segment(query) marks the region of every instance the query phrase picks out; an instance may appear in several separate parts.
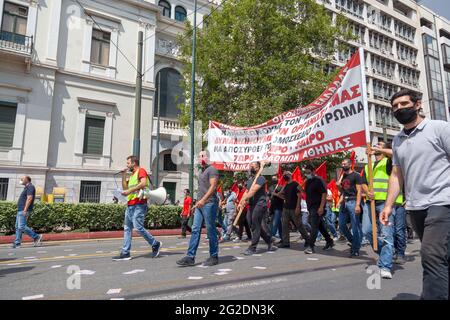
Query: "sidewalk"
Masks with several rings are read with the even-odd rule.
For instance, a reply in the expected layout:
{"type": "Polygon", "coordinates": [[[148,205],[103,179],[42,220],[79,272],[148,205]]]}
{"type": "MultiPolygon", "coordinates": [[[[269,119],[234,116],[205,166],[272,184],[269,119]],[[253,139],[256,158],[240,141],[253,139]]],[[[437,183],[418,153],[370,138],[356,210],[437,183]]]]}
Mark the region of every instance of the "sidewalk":
{"type": "MultiPolygon", "coordinates": [[[[94,232],[72,233],[59,233],[43,234],[43,241],[62,241],[75,240],[98,239],[123,238],[123,230],[118,231],[106,231],[94,232]]],[[[155,229],[153,230],[147,230],[154,236],[181,236],[181,229],[155,229]]],[[[15,235],[8,236],[0,236],[0,244],[12,244],[15,238],[15,235]]],[[[24,234],[22,240],[23,243],[32,242],[31,238],[24,234]]],[[[133,231],[133,237],[140,237],[137,231],[133,231]]],[[[202,230],[202,234],[206,234],[206,230],[204,227],[202,230]]],[[[188,236],[191,233],[187,232],[188,236]]]]}

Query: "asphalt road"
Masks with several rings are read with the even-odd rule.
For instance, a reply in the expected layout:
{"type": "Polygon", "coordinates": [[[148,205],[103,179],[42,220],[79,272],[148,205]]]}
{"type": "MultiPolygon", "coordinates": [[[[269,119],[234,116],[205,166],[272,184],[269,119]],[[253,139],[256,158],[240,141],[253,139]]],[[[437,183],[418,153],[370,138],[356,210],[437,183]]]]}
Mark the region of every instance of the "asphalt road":
{"type": "Polygon", "coordinates": [[[7,246],[0,246],[0,299],[12,300],[33,299],[65,300],[70,299],[190,299],[194,300],[217,299],[243,300],[250,299],[262,300],[271,299],[340,299],[344,300],[363,299],[419,299],[422,283],[422,271],[419,252],[420,244],[417,239],[407,245],[407,264],[394,267],[392,280],[381,279],[378,283],[377,273],[369,272],[375,264],[375,255],[368,246],[362,248],[360,258],[348,258],[349,248],[345,242],[340,242],[330,251],[322,252],[323,242],[319,242],[315,254],[307,255],[303,252],[303,245],[298,242],[298,235],[292,234],[292,244],[290,249],[280,249],[275,252],[267,252],[266,247],[261,240],[257,255],[249,257],[242,255],[249,243],[220,243],[220,264],[213,267],[203,267],[201,263],[208,258],[208,245],[203,236],[194,267],[178,267],[175,262],[185,255],[188,240],[175,237],[158,237],[164,243],[161,256],[155,259],[150,258],[151,249],[142,238],[134,238],[131,261],[114,262],[110,258],[118,253],[122,243],[121,239],[89,241],[43,243],[42,247],[24,246],[20,249],[11,249],[7,246]]]}

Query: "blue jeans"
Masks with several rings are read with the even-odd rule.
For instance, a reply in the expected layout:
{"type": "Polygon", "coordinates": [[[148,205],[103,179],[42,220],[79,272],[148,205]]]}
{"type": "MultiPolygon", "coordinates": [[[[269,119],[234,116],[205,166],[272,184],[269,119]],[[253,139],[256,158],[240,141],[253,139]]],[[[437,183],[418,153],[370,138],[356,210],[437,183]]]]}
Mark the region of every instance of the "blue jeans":
{"type": "Polygon", "coordinates": [[[400,206],[396,206],[393,212],[394,220],[394,244],[395,254],[399,257],[404,258],[407,244],[406,220],[406,211],[404,207],[400,206]]]}
{"type": "Polygon", "coordinates": [[[194,216],[194,220],[192,230],[187,256],[195,258],[198,247],[200,242],[201,232],[201,228],[204,220],[206,225],[208,240],[209,238],[210,256],[213,257],[218,257],[218,247],[217,230],[215,226],[216,219],[217,215],[218,202],[210,202],[205,205],[200,209],[196,208],[194,216]]]}
{"type": "Polygon", "coordinates": [[[34,240],[38,239],[39,235],[35,233],[32,229],[27,226],[27,220],[31,213],[30,211],[25,218],[23,211],[18,211],[16,217],[16,225],[15,223],[16,230],[16,237],[14,243],[17,245],[21,245],[22,235],[24,232],[34,240]]]}
{"type": "Polygon", "coordinates": [[[326,205],[325,211],[326,209],[325,219],[326,225],[333,237],[338,237],[338,235],[335,226],[335,221],[336,217],[329,206],[330,205],[326,205]]]}
{"type": "Polygon", "coordinates": [[[341,204],[339,214],[339,227],[341,234],[345,236],[348,241],[352,243],[352,253],[359,253],[360,247],[361,247],[362,233],[359,215],[358,217],[355,212],[356,200],[349,200],[341,204]],[[347,226],[347,221],[350,220],[351,224],[352,231],[351,234],[347,226]]]}
{"type": "Polygon", "coordinates": [[[281,239],[282,235],[282,225],[281,220],[282,214],[282,210],[278,209],[274,209],[274,211],[272,221],[272,225],[271,232],[272,236],[275,236],[281,239]]]}
{"type": "Polygon", "coordinates": [[[125,212],[124,231],[124,242],[122,250],[122,254],[129,254],[131,249],[132,235],[133,228],[137,230],[142,237],[152,246],[158,243],[151,234],[145,229],[144,224],[145,217],[148,209],[147,204],[137,204],[139,205],[128,206],[125,212]]]}
{"type": "MultiPolygon", "coordinates": [[[[394,237],[394,214],[391,214],[389,218],[389,224],[385,226],[379,222],[379,216],[381,212],[384,208],[385,204],[384,202],[376,202],[375,208],[377,229],[378,253],[379,254],[378,267],[391,271],[392,267],[393,254],[394,244],[393,235],[394,237]]],[[[369,209],[369,221],[370,227],[367,233],[367,238],[373,246],[372,225],[372,215],[369,209]]]]}
{"type": "Polygon", "coordinates": [[[363,206],[362,204],[363,209],[362,224],[362,233],[363,239],[368,240],[369,236],[368,237],[369,232],[371,235],[371,220],[369,216],[370,214],[370,203],[364,202],[363,206]]]}

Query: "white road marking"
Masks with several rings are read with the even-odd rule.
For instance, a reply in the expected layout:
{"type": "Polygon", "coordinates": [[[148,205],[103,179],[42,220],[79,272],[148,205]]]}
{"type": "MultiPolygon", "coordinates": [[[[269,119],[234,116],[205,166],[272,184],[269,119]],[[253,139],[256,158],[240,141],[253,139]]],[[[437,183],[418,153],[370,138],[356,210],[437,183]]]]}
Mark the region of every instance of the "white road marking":
{"type": "Polygon", "coordinates": [[[14,266],[21,265],[21,263],[9,263],[11,264],[7,264],[7,266],[14,266]]]}
{"type": "Polygon", "coordinates": [[[236,260],[243,260],[246,258],[240,257],[235,257],[236,260]]]}
{"type": "Polygon", "coordinates": [[[228,273],[226,272],[218,272],[213,274],[218,275],[220,276],[221,275],[228,275],[228,273]]]}
{"type": "Polygon", "coordinates": [[[337,270],[333,268],[333,269],[330,270],[335,271],[337,270]]]}
{"type": "Polygon", "coordinates": [[[62,259],[66,257],[64,256],[56,256],[58,257],[54,257],[54,259],[62,259]]]}
{"type": "Polygon", "coordinates": [[[145,272],[145,270],[143,269],[137,269],[127,272],[122,273],[125,275],[129,275],[134,274],[141,272],[145,272]]]}
{"type": "Polygon", "coordinates": [[[103,253],[103,251],[96,251],[96,253],[103,253]]]}
{"type": "Polygon", "coordinates": [[[110,295],[115,294],[119,294],[121,292],[121,288],[117,288],[119,289],[109,289],[106,294],[110,295]]]}
{"type": "Polygon", "coordinates": [[[238,246],[233,246],[233,249],[240,249],[242,247],[238,246]]]}
{"type": "Polygon", "coordinates": [[[268,269],[266,267],[256,266],[252,268],[255,268],[253,269],[263,270],[268,269]]]}
{"type": "Polygon", "coordinates": [[[196,267],[203,268],[207,268],[209,267],[202,264],[200,265],[199,265],[196,267]]]}
{"type": "Polygon", "coordinates": [[[77,256],[79,254],[69,254],[69,256],[77,256]]]}
{"type": "Polygon", "coordinates": [[[203,279],[203,277],[197,276],[191,276],[187,278],[190,280],[198,280],[203,279]]]}
{"type": "Polygon", "coordinates": [[[316,258],[307,258],[307,260],[312,261],[317,261],[320,259],[316,258]]]}
{"type": "Polygon", "coordinates": [[[77,275],[91,275],[95,274],[95,271],[87,270],[79,270],[81,271],[74,273],[77,275]]]}
{"type": "Polygon", "coordinates": [[[205,254],[210,252],[208,251],[202,251],[201,253],[205,254]]]}
{"type": "Polygon", "coordinates": [[[53,269],[62,267],[62,265],[55,265],[50,267],[52,268],[50,269],[53,269]]]}
{"type": "Polygon", "coordinates": [[[42,294],[38,295],[30,296],[22,297],[22,300],[31,300],[44,298],[44,295],[42,294]]]}
{"type": "Polygon", "coordinates": [[[40,254],[47,253],[47,251],[46,251],[37,251],[37,253],[42,253],[40,254]]]}
{"type": "Polygon", "coordinates": [[[259,286],[265,286],[276,283],[285,282],[288,280],[285,278],[277,278],[279,279],[265,280],[246,282],[236,284],[224,286],[220,286],[212,288],[198,290],[183,292],[171,295],[155,297],[149,300],[171,300],[188,299],[191,297],[198,295],[206,295],[210,296],[217,292],[221,293],[226,292],[232,290],[240,290],[244,288],[254,287],[259,286]]]}
{"type": "Polygon", "coordinates": [[[36,257],[25,257],[23,258],[28,260],[31,259],[36,259],[36,257]]]}
{"type": "Polygon", "coordinates": [[[230,272],[233,270],[231,269],[218,269],[219,272],[230,272]]]}
{"type": "Polygon", "coordinates": [[[73,251],[73,249],[65,249],[64,252],[69,252],[73,251]]]}
{"type": "Polygon", "coordinates": [[[123,298],[112,298],[109,300],[126,300],[123,298]]]}

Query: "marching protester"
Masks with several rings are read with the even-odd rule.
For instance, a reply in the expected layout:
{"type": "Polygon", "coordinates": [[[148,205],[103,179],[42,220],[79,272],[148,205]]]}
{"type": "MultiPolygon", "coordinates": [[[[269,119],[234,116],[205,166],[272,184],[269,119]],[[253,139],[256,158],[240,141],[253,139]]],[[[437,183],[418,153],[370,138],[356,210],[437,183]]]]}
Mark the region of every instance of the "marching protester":
{"type": "Polygon", "coordinates": [[[127,208],[125,212],[124,231],[124,241],[122,249],[119,256],[112,257],[114,261],[127,260],[131,260],[130,249],[131,251],[132,235],[133,229],[136,229],[139,233],[148,243],[152,248],[152,258],[158,258],[162,244],[163,243],[158,241],[145,229],[144,224],[145,217],[148,212],[147,199],[141,195],[144,190],[149,188],[150,184],[149,178],[146,170],[139,166],[139,159],[134,155],[127,157],[127,168],[122,171],[122,184],[123,190],[122,195],[127,196],[127,208]],[[131,172],[131,176],[127,183],[127,172],[131,172]]]}
{"type": "Polygon", "coordinates": [[[216,191],[218,186],[219,172],[215,167],[209,165],[209,159],[207,153],[204,151],[200,151],[198,161],[201,165],[201,172],[199,173],[198,190],[198,200],[195,206],[194,220],[187,255],[183,258],[177,261],[177,264],[181,266],[193,266],[195,263],[195,258],[198,247],[200,243],[201,233],[201,228],[204,220],[205,221],[210,250],[210,257],[202,265],[209,266],[217,265],[219,262],[218,253],[219,249],[218,242],[217,230],[215,225],[218,212],[218,206],[219,202],[216,191]]]}
{"type": "Polygon", "coordinates": [[[328,229],[329,233],[330,232],[334,239],[332,240],[337,241],[338,239],[338,235],[335,224],[336,224],[336,216],[334,212],[332,211],[333,205],[333,199],[331,191],[327,189],[327,199],[325,219],[326,225],[328,229]]]}
{"type": "Polygon", "coordinates": [[[336,184],[340,189],[342,194],[341,199],[339,217],[339,227],[340,231],[351,244],[351,252],[350,257],[355,257],[359,256],[359,251],[361,246],[362,234],[360,221],[361,207],[361,176],[352,170],[351,165],[351,159],[346,159],[342,161],[341,166],[344,173],[341,180],[336,184]],[[350,219],[352,232],[350,232],[347,226],[347,223],[350,219]]]}
{"type": "Polygon", "coordinates": [[[251,255],[255,253],[261,236],[268,246],[268,251],[275,251],[277,248],[272,245],[272,237],[266,221],[268,212],[267,207],[267,196],[265,188],[266,180],[263,176],[256,177],[257,172],[260,170],[261,166],[260,162],[253,162],[250,166],[250,177],[247,181],[246,186],[247,191],[244,194],[239,205],[239,209],[242,210],[247,201],[250,207],[248,212],[252,235],[252,240],[250,246],[244,253],[244,255],[251,255]],[[257,181],[253,184],[255,180],[257,181]]]}
{"type": "MultiPolygon", "coordinates": [[[[380,225],[379,216],[385,205],[387,197],[388,185],[389,177],[392,171],[392,161],[390,157],[391,154],[385,141],[379,141],[368,156],[374,155],[376,160],[373,164],[373,193],[368,189],[369,174],[368,165],[365,166],[362,178],[362,184],[364,192],[368,195],[369,199],[375,201],[375,213],[377,229],[378,252],[379,256],[378,265],[380,269],[381,278],[392,279],[393,254],[394,246],[394,215],[391,215],[389,225],[380,225]]],[[[367,215],[362,218],[368,221],[363,222],[363,233],[373,246],[372,225],[372,215],[370,202],[367,203],[368,211],[367,215]]],[[[402,204],[403,200],[401,195],[396,199],[396,203],[402,204]]]]}
{"type": "Polygon", "coordinates": [[[12,244],[12,248],[20,248],[22,240],[22,234],[25,233],[33,239],[35,247],[41,245],[43,236],[38,234],[31,229],[27,225],[27,220],[32,213],[34,206],[35,195],[36,193],[34,185],[31,182],[31,178],[28,176],[23,176],[19,183],[25,187],[19,197],[17,205],[17,211],[15,229],[16,227],[16,235],[14,243],[12,244]]]}
{"type": "Polygon", "coordinates": [[[300,233],[302,237],[305,241],[304,246],[306,250],[309,246],[310,240],[310,236],[306,230],[301,217],[302,214],[301,209],[301,188],[297,181],[292,180],[292,174],[288,171],[284,171],[283,179],[288,183],[284,187],[283,191],[279,193],[274,193],[274,196],[277,196],[284,200],[282,216],[282,242],[277,246],[280,248],[290,248],[290,233],[289,222],[293,223],[295,227],[300,233]]]}
{"type": "MultiPolygon", "coordinates": [[[[237,236],[233,241],[233,242],[238,243],[242,241],[251,241],[251,230],[250,226],[249,221],[247,218],[248,205],[246,205],[243,210],[238,222],[238,231],[237,236]],[[246,237],[244,240],[243,237],[244,229],[245,229],[246,237]]],[[[235,201],[236,206],[239,204],[245,192],[243,188],[243,181],[238,184],[239,193],[236,202],[235,201]]],[[[233,221],[235,218],[234,216],[233,221]]]]}
{"type": "Polygon", "coordinates": [[[315,243],[319,230],[326,240],[326,244],[323,250],[329,250],[334,246],[334,242],[327,231],[326,226],[324,221],[326,201],[327,199],[327,189],[325,183],[322,178],[316,176],[314,172],[315,168],[311,165],[306,165],[304,168],[305,177],[307,178],[305,185],[306,201],[309,214],[309,218],[311,226],[311,231],[309,247],[305,249],[305,253],[310,254],[315,253],[315,243]]]}
{"type": "Polygon", "coordinates": [[[271,233],[273,237],[278,238],[281,242],[282,232],[282,225],[281,220],[283,208],[283,203],[284,203],[283,199],[279,195],[283,187],[278,185],[278,178],[276,174],[272,178],[272,185],[269,189],[270,195],[270,213],[272,218],[271,225],[271,233]]]}
{"type": "Polygon", "coordinates": [[[225,200],[225,216],[227,228],[226,232],[223,238],[224,241],[230,241],[231,239],[231,235],[233,231],[234,227],[233,229],[234,218],[236,214],[236,203],[238,195],[233,190],[229,190],[229,192],[225,200]]]}
{"type": "Polygon", "coordinates": [[[395,118],[405,127],[393,140],[393,168],[389,181],[388,196],[380,218],[383,225],[388,225],[394,210],[394,204],[404,184],[406,199],[406,208],[412,220],[413,226],[421,241],[421,259],[423,270],[423,278],[422,299],[437,299],[448,300],[450,287],[449,282],[450,273],[449,269],[450,263],[450,126],[448,122],[427,119],[419,115],[422,106],[421,95],[411,90],[403,89],[391,96],[391,103],[395,118]]]}
{"type": "Polygon", "coordinates": [[[190,195],[190,190],[185,188],[184,193],[184,202],[182,211],[181,216],[182,221],[181,226],[182,224],[181,238],[186,238],[186,230],[188,229],[189,232],[193,232],[192,231],[188,224],[191,215],[192,203],[192,198],[190,195]]]}

